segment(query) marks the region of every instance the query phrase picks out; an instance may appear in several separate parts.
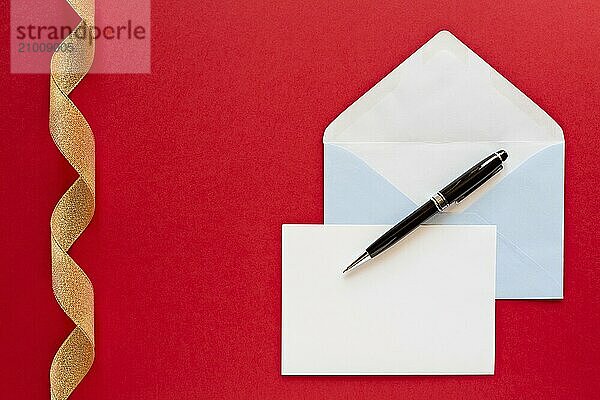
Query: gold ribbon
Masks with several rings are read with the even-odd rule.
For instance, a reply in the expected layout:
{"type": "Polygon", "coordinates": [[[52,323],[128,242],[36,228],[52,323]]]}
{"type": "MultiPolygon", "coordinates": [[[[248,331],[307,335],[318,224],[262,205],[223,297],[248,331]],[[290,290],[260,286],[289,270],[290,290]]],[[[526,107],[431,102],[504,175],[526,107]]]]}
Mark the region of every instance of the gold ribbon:
{"type": "Polygon", "coordinates": [[[49,126],[51,135],[57,147],[80,176],[64,194],[54,208],[51,219],[52,286],[57,302],[76,326],[59,348],[53,359],[50,369],[50,388],[51,400],[63,400],[68,398],[90,369],[94,359],[94,298],[92,285],[88,277],[67,252],[88,225],[94,213],[95,201],[95,149],[93,133],[87,121],[68,96],[88,72],[94,59],[94,41],[90,31],[94,26],[94,0],[68,0],[69,4],[82,19],[74,31],[62,41],[73,51],[67,52],[56,51],[52,56],[50,70],[50,109],[49,126]],[[76,33],[87,29],[86,40],[78,39],[76,33]]]}

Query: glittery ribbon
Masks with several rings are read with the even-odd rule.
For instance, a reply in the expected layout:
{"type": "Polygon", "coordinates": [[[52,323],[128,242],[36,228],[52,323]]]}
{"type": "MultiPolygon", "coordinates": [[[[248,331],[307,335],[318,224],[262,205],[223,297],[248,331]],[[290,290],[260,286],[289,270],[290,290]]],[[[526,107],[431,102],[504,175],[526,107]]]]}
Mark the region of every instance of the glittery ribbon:
{"type": "Polygon", "coordinates": [[[76,326],[59,348],[53,359],[50,369],[50,388],[51,400],[62,400],[68,398],[90,369],[94,359],[94,298],[92,285],[88,277],[67,252],[88,225],[94,213],[95,201],[95,172],[94,159],[95,149],[93,133],[84,117],[68,96],[88,72],[94,57],[94,44],[93,35],[89,36],[90,28],[94,28],[94,0],[68,0],[69,4],[82,19],[72,34],[64,39],[65,48],[72,48],[70,52],[56,51],[51,58],[50,93],[50,109],[49,126],[51,135],[59,150],[79,175],[75,182],[63,195],[54,208],[51,219],[52,286],[57,302],[76,326]],[[76,35],[77,30],[87,30],[86,40],[79,39],[76,35]]]}

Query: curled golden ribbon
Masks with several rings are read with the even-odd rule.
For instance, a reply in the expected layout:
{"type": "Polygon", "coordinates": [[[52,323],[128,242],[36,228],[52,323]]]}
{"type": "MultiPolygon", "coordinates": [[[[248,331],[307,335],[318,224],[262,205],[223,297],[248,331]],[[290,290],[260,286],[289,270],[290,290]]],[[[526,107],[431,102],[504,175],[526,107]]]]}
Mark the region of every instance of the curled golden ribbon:
{"type": "Polygon", "coordinates": [[[54,208],[51,219],[52,287],[58,304],[76,326],[59,348],[53,359],[50,369],[50,388],[51,400],[63,400],[68,398],[90,369],[94,359],[94,298],[92,285],[88,277],[67,252],[91,221],[95,206],[95,149],[93,133],[87,121],[68,96],[88,72],[94,59],[94,41],[89,29],[94,27],[94,0],[67,0],[81,20],[75,30],[62,41],[73,51],[67,52],[56,51],[52,56],[50,68],[50,107],[49,126],[51,135],[59,150],[80,176],[63,195],[54,208]],[[88,30],[87,40],[77,39],[77,30],[88,30]]]}

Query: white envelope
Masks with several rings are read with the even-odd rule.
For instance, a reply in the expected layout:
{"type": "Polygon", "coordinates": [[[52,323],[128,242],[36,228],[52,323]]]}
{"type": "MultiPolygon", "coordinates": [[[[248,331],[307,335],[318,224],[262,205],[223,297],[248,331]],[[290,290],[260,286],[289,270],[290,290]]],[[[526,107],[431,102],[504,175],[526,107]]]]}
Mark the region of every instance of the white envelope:
{"type": "Polygon", "coordinates": [[[449,32],[442,30],[341,114],[327,128],[324,135],[325,181],[325,224],[391,224],[397,222],[449,182],[483,158],[501,148],[510,154],[503,171],[463,201],[432,220],[433,224],[497,224],[497,298],[563,298],[564,139],[561,127],[531,100],[449,32]]]}

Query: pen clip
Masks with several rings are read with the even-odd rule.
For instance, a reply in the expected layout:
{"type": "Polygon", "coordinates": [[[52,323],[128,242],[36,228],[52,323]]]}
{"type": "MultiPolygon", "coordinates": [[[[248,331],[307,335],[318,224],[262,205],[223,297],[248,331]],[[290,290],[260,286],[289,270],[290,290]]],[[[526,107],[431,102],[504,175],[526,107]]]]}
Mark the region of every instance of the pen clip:
{"type": "Polygon", "coordinates": [[[466,191],[462,194],[456,199],[456,203],[459,203],[465,198],[488,181],[501,170],[503,169],[503,165],[501,164],[488,175],[466,191]]]}

